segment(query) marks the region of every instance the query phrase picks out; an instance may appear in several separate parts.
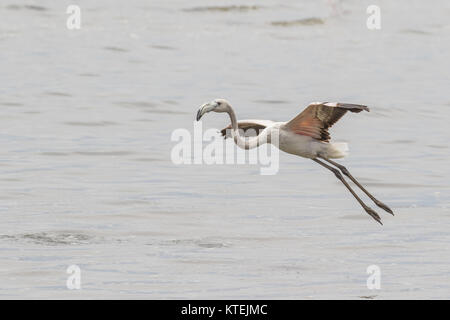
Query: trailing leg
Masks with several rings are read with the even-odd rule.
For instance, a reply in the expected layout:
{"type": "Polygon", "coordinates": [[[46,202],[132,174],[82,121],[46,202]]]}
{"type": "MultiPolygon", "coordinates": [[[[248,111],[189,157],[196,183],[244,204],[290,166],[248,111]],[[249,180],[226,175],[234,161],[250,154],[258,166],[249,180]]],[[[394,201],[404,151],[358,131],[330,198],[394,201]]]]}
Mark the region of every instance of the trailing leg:
{"type": "Polygon", "coordinates": [[[393,211],[386,205],[377,199],[362,186],[350,173],[345,166],[342,165],[336,162],[329,159],[323,158],[322,159],[337,167],[340,171],[357,185],[374,203],[379,207],[391,214],[394,215],[393,211]]]}
{"type": "Polygon", "coordinates": [[[322,166],[333,172],[338,179],[343,183],[355,198],[367,213],[371,216],[378,222],[382,225],[381,219],[377,213],[363,202],[350,186],[345,180],[341,173],[338,169],[335,168],[330,166],[316,158],[315,159],[311,159],[316,162],[322,166]]]}

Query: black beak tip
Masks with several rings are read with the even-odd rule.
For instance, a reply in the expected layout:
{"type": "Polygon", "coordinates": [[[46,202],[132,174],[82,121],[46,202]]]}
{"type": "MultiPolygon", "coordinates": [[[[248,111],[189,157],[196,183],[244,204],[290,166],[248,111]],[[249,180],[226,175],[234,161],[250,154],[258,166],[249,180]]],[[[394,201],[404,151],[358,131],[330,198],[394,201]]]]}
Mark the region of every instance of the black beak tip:
{"type": "Polygon", "coordinates": [[[196,118],[196,121],[199,121],[201,119],[202,115],[201,114],[201,110],[198,110],[196,118]]]}

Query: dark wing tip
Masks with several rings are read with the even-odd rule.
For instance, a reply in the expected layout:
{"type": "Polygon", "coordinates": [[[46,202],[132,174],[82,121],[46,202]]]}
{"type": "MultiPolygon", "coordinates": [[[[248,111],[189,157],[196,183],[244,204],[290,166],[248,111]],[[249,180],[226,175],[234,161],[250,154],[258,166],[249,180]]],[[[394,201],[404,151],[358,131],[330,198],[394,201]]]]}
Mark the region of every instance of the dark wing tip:
{"type": "Polygon", "coordinates": [[[227,138],[226,133],[227,128],[225,128],[220,131],[222,136],[223,136],[225,140],[227,138]]]}
{"type": "Polygon", "coordinates": [[[363,105],[354,104],[344,103],[338,103],[337,105],[338,107],[347,109],[352,112],[358,113],[364,110],[365,111],[370,112],[370,110],[367,106],[363,105]]]}

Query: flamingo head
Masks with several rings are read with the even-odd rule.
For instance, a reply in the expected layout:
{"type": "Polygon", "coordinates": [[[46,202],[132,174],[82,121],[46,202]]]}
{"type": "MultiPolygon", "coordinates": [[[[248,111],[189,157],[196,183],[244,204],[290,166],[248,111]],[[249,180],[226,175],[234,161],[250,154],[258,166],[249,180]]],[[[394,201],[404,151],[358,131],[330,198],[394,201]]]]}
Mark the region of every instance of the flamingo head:
{"type": "Polygon", "coordinates": [[[216,99],[208,103],[203,104],[198,110],[196,120],[199,121],[203,115],[207,113],[212,111],[217,112],[225,112],[227,111],[229,107],[229,102],[224,99],[216,99]]]}

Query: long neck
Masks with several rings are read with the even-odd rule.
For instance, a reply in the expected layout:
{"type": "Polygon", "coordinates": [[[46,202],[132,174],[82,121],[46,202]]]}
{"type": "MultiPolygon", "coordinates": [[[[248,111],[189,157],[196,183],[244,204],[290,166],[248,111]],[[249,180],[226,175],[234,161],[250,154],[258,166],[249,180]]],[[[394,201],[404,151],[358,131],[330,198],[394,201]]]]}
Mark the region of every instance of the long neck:
{"type": "Polygon", "coordinates": [[[232,128],[232,136],[235,142],[240,148],[245,149],[252,149],[257,147],[262,144],[267,143],[267,130],[263,130],[258,136],[249,138],[244,138],[240,136],[239,130],[235,113],[232,107],[228,105],[227,112],[230,117],[232,128]]]}

